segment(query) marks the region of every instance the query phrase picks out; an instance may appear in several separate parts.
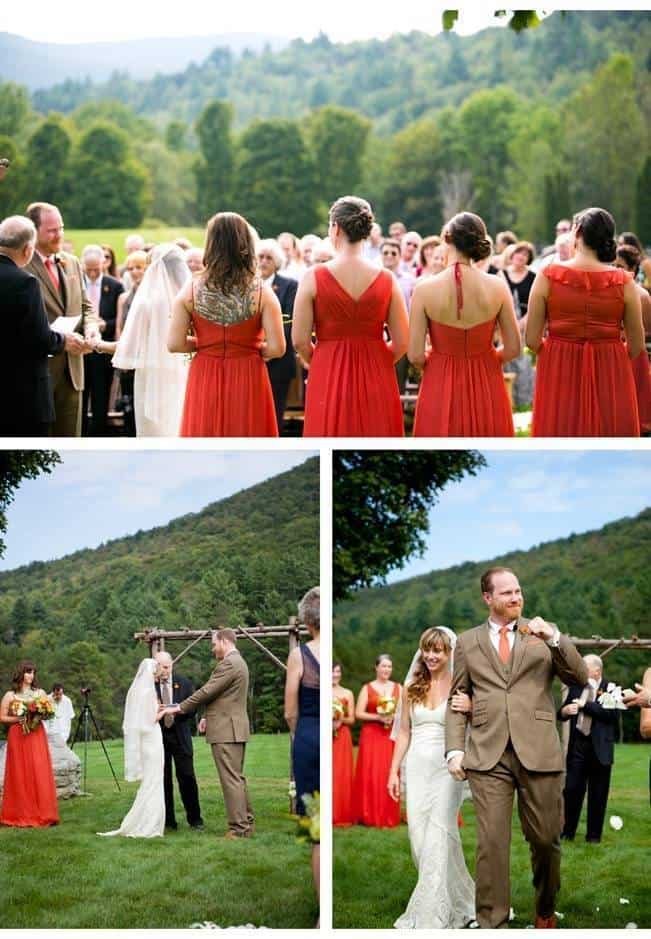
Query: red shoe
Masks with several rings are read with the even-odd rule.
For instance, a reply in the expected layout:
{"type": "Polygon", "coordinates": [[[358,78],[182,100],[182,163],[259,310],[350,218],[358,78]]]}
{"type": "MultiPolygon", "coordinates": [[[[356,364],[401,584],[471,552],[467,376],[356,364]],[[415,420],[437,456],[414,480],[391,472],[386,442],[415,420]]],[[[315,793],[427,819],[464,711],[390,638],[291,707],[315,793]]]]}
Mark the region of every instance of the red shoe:
{"type": "Polygon", "coordinates": [[[535,921],[535,928],[551,928],[549,929],[557,928],[557,919],[555,915],[552,915],[548,917],[536,916],[535,921]]]}

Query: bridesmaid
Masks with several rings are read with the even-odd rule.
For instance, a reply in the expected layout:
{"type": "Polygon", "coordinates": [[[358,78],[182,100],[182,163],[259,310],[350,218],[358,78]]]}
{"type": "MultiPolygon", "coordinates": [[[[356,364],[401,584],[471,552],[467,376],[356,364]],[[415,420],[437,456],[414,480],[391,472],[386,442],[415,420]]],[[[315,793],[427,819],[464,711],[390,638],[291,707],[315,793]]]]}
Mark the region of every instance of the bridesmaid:
{"type": "Polygon", "coordinates": [[[388,654],[384,653],[378,656],[375,663],[376,678],[362,687],[358,698],[355,716],[362,724],[354,782],[354,804],[356,820],[362,824],[373,827],[397,827],[400,822],[400,804],[392,799],[387,789],[387,783],[393,755],[394,745],[390,735],[393,722],[393,715],[385,716],[378,714],[377,705],[382,698],[393,698],[397,706],[401,691],[400,683],[391,681],[392,661],[388,654]]]}
{"type": "Polygon", "coordinates": [[[341,686],[342,668],[341,663],[334,662],[332,672],[333,703],[338,702],[343,709],[343,715],[336,719],[333,714],[333,749],[332,753],[333,769],[333,826],[344,827],[354,824],[355,818],[353,799],[353,748],[350,727],[355,723],[355,703],[352,691],[341,686]]]}
{"type": "Polygon", "coordinates": [[[644,335],[639,297],[631,275],[611,266],[616,257],[615,226],[612,214],[594,206],[574,216],[573,227],[576,248],[574,257],[566,263],[552,263],[538,273],[531,292],[526,333],[527,345],[538,354],[536,385],[533,408],[532,435],[539,437],[640,437],[640,427],[632,364],[644,349],[644,335]],[[621,340],[622,326],[626,337],[626,345],[621,340]]]}
{"type": "Polygon", "coordinates": [[[309,269],[300,284],[295,301],[292,334],[293,345],[309,371],[306,395],[304,436],[393,437],[403,436],[403,416],[394,364],[406,353],[408,321],[404,300],[397,280],[387,270],[380,270],[363,257],[363,247],[375,220],[369,203],[355,196],[346,196],[337,200],[330,209],[329,237],[337,253],[332,261],[309,269]],[[316,334],[316,347],[312,341],[313,328],[316,334]]]}
{"type": "Polygon", "coordinates": [[[26,701],[38,694],[44,696],[45,692],[38,689],[36,670],[33,662],[25,661],[18,666],[13,675],[12,689],[4,695],[0,704],[0,722],[9,726],[5,768],[4,788],[0,810],[0,824],[18,827],[45,827],[58,824],[59,818],[55,783],[47,737],[43,724],[39,723],[33,730],[24,735],[22,726],[23,718],[10,714],[11,703],[16,699],[26,701]]]}

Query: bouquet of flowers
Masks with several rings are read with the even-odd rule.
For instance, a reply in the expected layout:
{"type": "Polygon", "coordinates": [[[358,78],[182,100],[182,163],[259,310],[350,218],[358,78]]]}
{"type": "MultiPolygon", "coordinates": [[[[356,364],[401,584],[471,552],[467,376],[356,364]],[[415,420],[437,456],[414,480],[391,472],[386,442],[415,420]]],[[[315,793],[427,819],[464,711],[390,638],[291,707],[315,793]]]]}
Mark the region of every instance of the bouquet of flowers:
{"type": "Polygon", "coordinates": [[[377,705],[377,713],[384,717],[393,717],[396,710],[396,700],[390,696],[383,696],[379,698],[377,705]]]}
{"type": "MultiPolygon", "coordinates": [[[[332,710],[332,718],[333,722],[342,720],[347,714],[347,708],[345,703],[337,699],[333,699],[332,710]]],[[[338,727],[333,730],[334,737],[337,737],[338,733],[338,727]]]]}
{"type": "Polygon", "coordinates": [[[297,816],[297,823],[298,827],[297,840],[301,842],[309,842],[316,845],[320,842],[320,793],[316,792],[312,795],[304,794],[302,797],[307,813],[303,816],[297,816]]]}
{"type": "Polygon", "coordinates": [[[25,700],[16,698],[9,704],[9,713],[13,716],[24,718],[22,725],[23,734],[27,734],[33,731],[41,721],[52,719],[55,715],[54,705],[50,699],[42,693],[32,695],[25,700]]]}
{"type": "Polygon", "coordinates": [[[622,688],[612,682],[607,685],[606,690],[599,695],[598,700],[603,708],[608,710],[617,709],[627,711],[626,705],[624,704],[622,688]]]}

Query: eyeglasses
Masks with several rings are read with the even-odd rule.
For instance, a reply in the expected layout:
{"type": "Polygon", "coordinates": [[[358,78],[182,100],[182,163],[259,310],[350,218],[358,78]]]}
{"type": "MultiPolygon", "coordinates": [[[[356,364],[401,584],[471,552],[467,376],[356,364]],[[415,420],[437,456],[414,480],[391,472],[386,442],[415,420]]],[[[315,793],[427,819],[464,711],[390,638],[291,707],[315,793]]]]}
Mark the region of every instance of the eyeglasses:
{"type": "Polygon", "coordinates": [[[415,242],[405,242],[406,246],[417,247],[415,248],[419,247],[419,243],[415,242]]]}
{"type": "Polygon", "coordinates": [[[396,257],[400,254],[396,251],[394,250],[391,250],[387,251],[383,251],[381,252],[383,257],[396,257]]]}

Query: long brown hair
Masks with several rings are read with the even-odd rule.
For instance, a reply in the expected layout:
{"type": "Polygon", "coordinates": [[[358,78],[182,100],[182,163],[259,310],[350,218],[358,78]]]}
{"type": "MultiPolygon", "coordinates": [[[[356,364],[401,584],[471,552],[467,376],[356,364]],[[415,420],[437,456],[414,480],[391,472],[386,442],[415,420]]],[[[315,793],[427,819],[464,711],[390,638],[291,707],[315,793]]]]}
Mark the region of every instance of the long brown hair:
{"type": "Polygon", "coordinates": [[[221,212],[213,216],[209,221],[207,227],[206,244],[203,261],[205,269],[201,276],[206,284],[217,288],[225,293],[229,293],[234,289],[246,290],[254,279],[257,268],[257,261],[252,231],[246,219],[237,213],[229,212],[221,212]]]}
{"type": "MultiPolygon", "coordinates": [[[[421,658],[407,687],[407,696],[410,703],[415,704],[425,702],[431,683],[431,675],[423,659],[421,658]]],[[[450,639],[446,633],[436,627],[430,627],[420,636],[419,647],[421,653],[429,651],[446,651],[449,657],[452,650],[450,639]]]]}
{"type": "Polygon", "coordinates": [[[34,663],[28,659],[18,664],[13,674],[12,681],[12,689],[17,693],[22,690],[24,675],[26,671],[34,670],[34,675],[32,684],[32,688],[38,688],[36,668],[34,663]]]}

